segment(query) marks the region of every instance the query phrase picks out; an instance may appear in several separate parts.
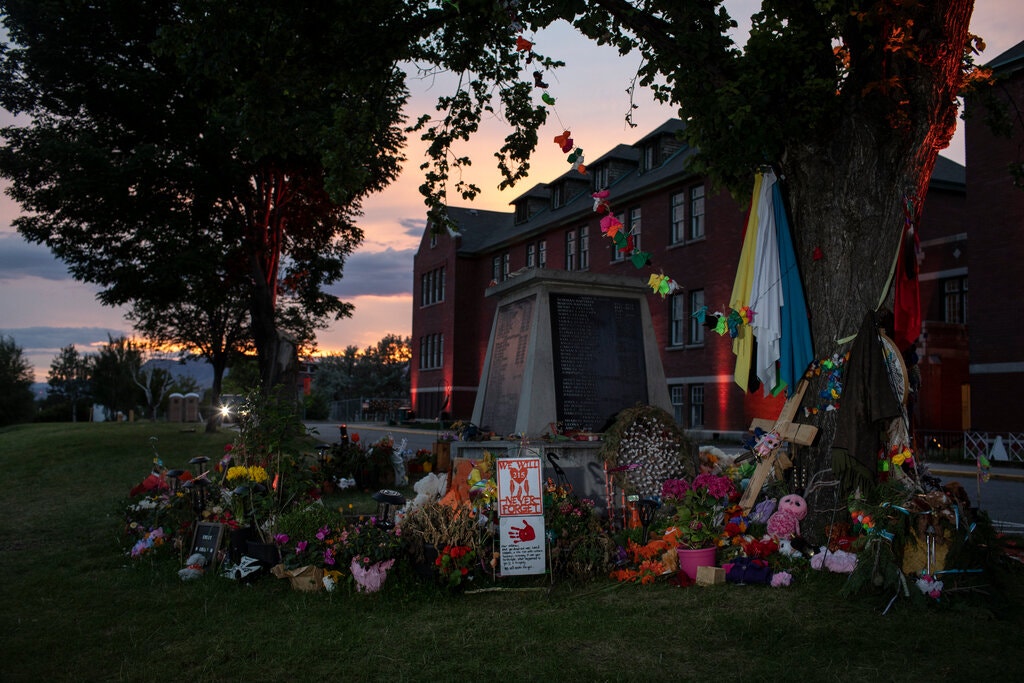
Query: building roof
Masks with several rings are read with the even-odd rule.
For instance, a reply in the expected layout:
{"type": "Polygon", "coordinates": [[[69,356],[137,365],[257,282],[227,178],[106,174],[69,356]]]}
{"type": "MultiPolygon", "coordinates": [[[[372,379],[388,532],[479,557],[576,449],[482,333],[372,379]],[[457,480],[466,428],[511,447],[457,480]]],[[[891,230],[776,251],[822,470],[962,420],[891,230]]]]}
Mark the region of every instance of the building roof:
{"type": "Polygon", "coordinates": [[[929,183],[946,188],[956,188],[965,189],[966,183],[966,169],[964,165],[940,155],[937,158],[929,183]]]}
{"type": "Polygon", "coordinates": [[[484,250],[493,242],[498,235],[506,236],[514,226],[514,214],[510,212],[489,211],[463,207],[448,207],[448,216],[456,225],[459,233],[458,242],[459,251],[467,251],[472,253],[484,250]]]}
{"type": "MultiPolygon", "coordinates": [[[[449,207],[449,216],[458,225],[460,236],[459,253],[472,254],[493,250],[523,239],[532,233],[543,234],[551,225],[562,225],[571,220],[584,220],[591,217],[593,209],[592,189],[589,183],[573,187],[577,193],[567,197],[559,207],[552,208],[549,201],[525,222],[515,223],[515,212],[487,211],[461,207],[449,207]]],[[[642,195],[687,178],[690,160],[698,151],[684,144],[657,167],[647,171],[637,168],[621,175],[610,186],[614,210],[628,210],[629,204],[642,195]]],[[[612,159],[625,160],[634,163],[639,161],[642,147],[662,135],[674,135],[686,127],[681,119],[670,119],[631,145],[619,144],[586,165],[594,167],[612,159]]],[[[940,155],[937,159],[930,183],[944,189],[963,189],[965,185],[965,166],[940,155]]],[[[551,200],[551,187],[567,180],[585,180],[589,178],[573,168],[548,183],[538,183],[509,203],[530,199],[551,200]]]]}
{"type": "MultiPolygon", "coordinates": [[[[574,187],[575,194],[568,196],[560,206],[553,208],[549,204],[530,216],[529,220],[516,224],[513,212],[506,213],[449,207],[449,215],[458,225],[462,237],[458,251],[465,253],[476,253],[493,249],[518,240],[531,233],[542,233],[553,224],[561,224],[568,220],[589,218],[593,210],[592,191],[588,177],[571,168],[550,183],[538,183],[510,203],[533,198],[550,199],[550,186],[569,180],[587,180],[587,184],[574,187]]],[[[655,168],[647,171],[633,170],[618,177],[610,186],[616,201],[616,208],[635,197],[685,176],[686,167],[695,150],[684,145],[655,168]]],[[[609,160],[623,160],[635,163],[640,159],[640,148],[646,143],[660,136],[677,133],[686,126],[680,119],[670,119],[632,145],[618,144],[586,165],[593,168],[609,160]]]]}
{"type": "Polygon", "coordinates": [[[1016,71],[1024,66],[1024,40],[999,55],[986,64],[985,66],[995,71],[1016,71]]]}

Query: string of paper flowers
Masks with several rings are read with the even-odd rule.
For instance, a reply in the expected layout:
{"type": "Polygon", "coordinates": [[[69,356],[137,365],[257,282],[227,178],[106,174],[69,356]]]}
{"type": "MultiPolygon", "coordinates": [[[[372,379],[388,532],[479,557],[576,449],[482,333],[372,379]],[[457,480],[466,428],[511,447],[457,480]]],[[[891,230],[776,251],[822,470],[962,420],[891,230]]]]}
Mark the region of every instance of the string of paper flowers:
{"type": "MultiPolygon", "coordinates": [[[[651,254],[637,248],[632,227],[626,228],[611,210],[609,199],[610,193],[606,188],[593,193],[595,212],[603,216],[600,223],[602,234],[612,240],[616,249],[639,270],[650,264],[651,254]]],[[[555,107],[556,99],[547,91],[549,86],[543,79],[545,74],[539,70],[533,70],[534,87],[542,90],[541,99],[551,110],[563,131],[552,139],[565,155],[570,167],[585,176],[587,172],[584,149],[576,144],[569,127],[563,123],[555,107]]],[[[518,20],[517,9],[520,0],[501,0],[509,19],[508,29],[516,36],[515,43],[516,51],[524,54],[526,66],[532,63],[534,42],[524,37],[522,24],[518,20]]],[[[650,274],[648,285],[654,293],[659,294],[662,298],[680,289],[678,283],[661,271],[650,274]]]]}

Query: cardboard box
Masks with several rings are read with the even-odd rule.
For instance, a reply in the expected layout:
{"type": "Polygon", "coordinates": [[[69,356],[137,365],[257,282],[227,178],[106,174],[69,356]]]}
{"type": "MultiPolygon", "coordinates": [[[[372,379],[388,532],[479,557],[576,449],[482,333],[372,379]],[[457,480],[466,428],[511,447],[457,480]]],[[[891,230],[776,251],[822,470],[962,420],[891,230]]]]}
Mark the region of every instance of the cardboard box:
{"type": "Polygon", "coordinates": [[[711,566],[701,566],[697,568],[697,573],[695,581],[697,585],[705,586],[723,584],[726,582],[726,573],[724,568],[711,566]]]}

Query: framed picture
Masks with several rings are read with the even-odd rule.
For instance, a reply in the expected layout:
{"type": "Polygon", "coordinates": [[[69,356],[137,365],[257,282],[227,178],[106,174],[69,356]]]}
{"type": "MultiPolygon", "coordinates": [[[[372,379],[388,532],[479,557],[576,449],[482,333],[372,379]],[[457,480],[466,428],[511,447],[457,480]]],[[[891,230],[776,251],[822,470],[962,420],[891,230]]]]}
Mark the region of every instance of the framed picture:
{"type": "Polygon", "coordinates": [[[217,554],[223,539],[225,525],[220,523],[204,522],[198,522],[195,529],[191,549],[188,556],[199,553],[204,556],[206,560],[205,566],[206,570],[212,570],[217,562],[217,554]]]}

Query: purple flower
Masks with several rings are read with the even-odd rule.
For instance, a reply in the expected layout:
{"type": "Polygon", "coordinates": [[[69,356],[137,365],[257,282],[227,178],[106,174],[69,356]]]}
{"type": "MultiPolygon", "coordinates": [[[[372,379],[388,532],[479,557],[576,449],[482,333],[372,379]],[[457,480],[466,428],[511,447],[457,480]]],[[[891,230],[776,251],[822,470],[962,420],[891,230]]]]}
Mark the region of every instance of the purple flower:
{"type": "Polygon", "coordinates": [[[288,543],[290,539],[287,534],[276,534],[274,537],[274,542],[278,545],[284,545],[288,543]]]}
{"type": "Polygon", "coordinates": [[[335,560],[334,556],[333,549],[329,548],[324,551],[324,561],[326,565],[332,566],[335,564],[335,560]]]}
{"type": "Polygon", "coordinates": [[[303,553],[306,549],[308,545],[308,541],[301,541],[296,544],[296,553],[299,554],[303,553]]]}
{"type": "Polygon", "coordinates": [[[324,540],[330,533],[330,529],[327,525],[319,529],[315,537],[320,540],[324,540]]]}

